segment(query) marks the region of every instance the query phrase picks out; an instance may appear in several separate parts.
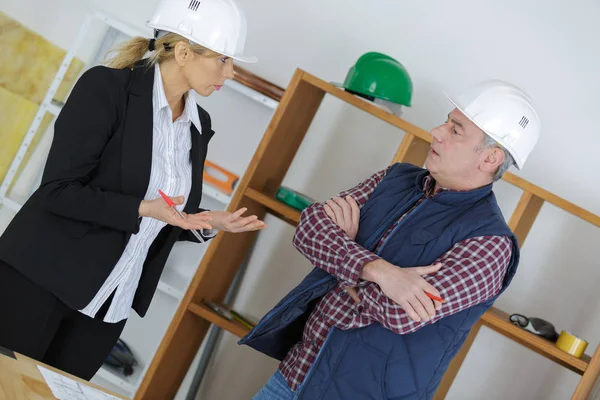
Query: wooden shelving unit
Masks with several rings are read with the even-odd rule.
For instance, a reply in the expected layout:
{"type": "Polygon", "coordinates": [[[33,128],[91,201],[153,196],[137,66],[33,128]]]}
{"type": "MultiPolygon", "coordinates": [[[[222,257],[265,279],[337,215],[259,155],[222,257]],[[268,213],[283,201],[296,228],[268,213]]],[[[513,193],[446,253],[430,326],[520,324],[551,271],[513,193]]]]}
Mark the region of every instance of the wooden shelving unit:
{"type": "MultiPolygon", "coordinates": [[[[288,86],[256,152],[228,208],[230,212],[245,207],[260,218],[270,213],[294,226],[299,222],[300,212],[277,201],[275,195],[325,95],[331,95],[406,132],[391,163],[408,162],[420,166],[424,164],[432,138],[428,132],[330,84],[302,70],[297,70],[288,86]]],[[[248,329],[240,324],[224,319],[202,304],[206,301],[222,302],[226,292],[251,245],[257,232],[241,235],[220,235],[213,240],[186,293],[137,394],[135,399],[173,398],[209,327],[213,323],[239,337],[247,333],[248,329]]],[[[438,400],[444,398],[481,326],[486,326],[582,376],[572,400],[586,400],[600,372],[600,346],[593,357],[578,359],[555,348],[553,344],[513,325],[506,314],[492,307],[475,325],[462,348],[451,364],[435,396],[438,400]]],[[[503,179],[521,189],[523,193],[509,223],[522,246],[544,203],[548,202],[600,228],[600,217],[508,172],[503,179]]]]}

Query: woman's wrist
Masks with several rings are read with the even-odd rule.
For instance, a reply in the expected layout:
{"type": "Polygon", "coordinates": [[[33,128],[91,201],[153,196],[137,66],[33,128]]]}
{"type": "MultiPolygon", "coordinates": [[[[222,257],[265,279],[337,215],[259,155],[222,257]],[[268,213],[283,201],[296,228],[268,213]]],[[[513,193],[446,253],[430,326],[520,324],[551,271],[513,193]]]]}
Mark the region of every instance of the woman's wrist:
{"type": "Polygon", "coordinates": [[[145,217],[149,216],[148,212],[148,208],[149,202],[146,200],[142,200],[138,208],[138,213],[140,217],[145,217]]]}

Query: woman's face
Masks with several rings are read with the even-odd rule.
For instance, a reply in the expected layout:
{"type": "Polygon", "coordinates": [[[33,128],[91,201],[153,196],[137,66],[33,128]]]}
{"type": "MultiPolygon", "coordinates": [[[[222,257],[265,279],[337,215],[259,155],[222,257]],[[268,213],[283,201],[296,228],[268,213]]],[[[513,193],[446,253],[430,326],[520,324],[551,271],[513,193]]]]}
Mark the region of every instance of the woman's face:
{"type": "Polygon", "coordinates": [[[203,56],[191,50],[188,58],[182,68],[182,72],[190,87],[197,93],[202,96],[209,96],[213,91],[218,90],[223,86],[225,79],[233,79],[233,60],[227,56],[219,55],[203,56]]]}

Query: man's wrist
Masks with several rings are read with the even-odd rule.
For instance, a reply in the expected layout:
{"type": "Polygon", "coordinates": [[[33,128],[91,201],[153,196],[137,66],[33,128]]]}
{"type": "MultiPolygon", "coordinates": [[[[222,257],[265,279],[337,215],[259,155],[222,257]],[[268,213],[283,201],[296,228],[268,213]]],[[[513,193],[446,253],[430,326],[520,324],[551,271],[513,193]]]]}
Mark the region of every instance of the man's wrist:
{"type": "Polygon", "coordinates": [[[380,281],[382,273],[385,267],[385,261],[381,259],[376,260],[372,261],[365,264],[361,272],[360,278],[364,280],[376,283],[380,281]]]}

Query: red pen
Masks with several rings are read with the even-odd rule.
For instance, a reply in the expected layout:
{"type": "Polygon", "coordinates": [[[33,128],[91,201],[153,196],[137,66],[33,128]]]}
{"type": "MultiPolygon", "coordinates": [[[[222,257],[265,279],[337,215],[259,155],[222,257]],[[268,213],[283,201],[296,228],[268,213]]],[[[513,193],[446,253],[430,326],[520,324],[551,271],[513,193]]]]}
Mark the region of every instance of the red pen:
{"type": "MultiPolygon", "coordinates": [[[[172,209],[177,213],[180,218],[185,219],[186,219],[184,215],[174,206],[176,206],[169,196],[168,196],[163,192],[159,189],[158,191],[161,196],[172,209]]],[[[190,230],[192,233],[200,242],[204,242],[204,240],[196,230],[192,229],[190,230]]]]}
{"type": "Polygon", "coordinates": [[[425,292],[426,295],[430,298],[434,300],[439,302],[444,303],[444,301],[443,299],[432,294],[428,292],[425,292]]]}

